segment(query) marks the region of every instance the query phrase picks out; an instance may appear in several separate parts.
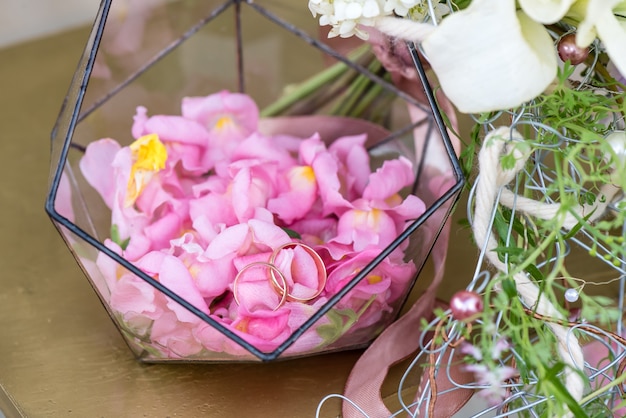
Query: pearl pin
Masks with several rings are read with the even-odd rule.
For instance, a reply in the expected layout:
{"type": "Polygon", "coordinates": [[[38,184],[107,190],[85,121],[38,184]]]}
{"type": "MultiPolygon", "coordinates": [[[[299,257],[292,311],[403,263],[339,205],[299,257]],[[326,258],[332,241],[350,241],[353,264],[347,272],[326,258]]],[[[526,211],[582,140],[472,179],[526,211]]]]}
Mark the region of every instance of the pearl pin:
{"type": "Polygon", "coordinates": [[[564,296],[566,301],[571,302],[576,302],[579,298],[579,293],[576,289],[570,288],[565,291],[564,296]]]}
{"type": "Polygon", "coordinates": [[[563,36],[559,41],[557,45],[557,50],[559,56],[563,62],[570,61],[573,65],[577,65],[585,61],[589,54],[589,48],[583,48],[579,47],[576,43],[576,36],[574,33],[570,33],[563,36]]]}
{"type": "Polygon", "coordinates": [[[482,297],[475,292],[465,290],[457,292],[453,295],[450,301],[450,306],[452,317],[457,320],[466,321],[470,321],[476,318],[479,314],[483,312],[484,307],[482,297]]]}

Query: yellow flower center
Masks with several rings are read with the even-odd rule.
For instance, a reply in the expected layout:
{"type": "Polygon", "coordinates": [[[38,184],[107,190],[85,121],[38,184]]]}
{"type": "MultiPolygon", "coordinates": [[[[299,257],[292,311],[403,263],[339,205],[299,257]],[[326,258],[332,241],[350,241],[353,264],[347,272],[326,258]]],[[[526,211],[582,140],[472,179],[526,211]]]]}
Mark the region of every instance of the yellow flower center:
{"type": "Polygon", "coordinates": [[[222,130],[228,127],[233,125],[234,123],[231,117],[227,115],[224,115],[219,118],[216,122],[214,126],[214,128],[218,130],[222,130]]]}
{"type": "Polygon", "coordinates": [[[379,226],[382,210],[374,208],[369,210],[354,210],[354,224],[360,226],[364,226],[378,232],[379,226]]]}
{"type": "Polygon", "coordinates": [[[315,174],[313,168],[310,166],[305,166],[301,168],[300,175],[312,182],[315,181],[315,174]]]}
{"type": "Polygon", "coordinates": [[[158,171],[164,168],[167,157],[167,152],[166,148],[159,138],[157,134],[151,134],[140,137],[130,145],[134,162],[133,166],[133,170],[137,170],[139,169],[153,171],[158,171]]]}
{"type": "Polygon", "coordinates": [[[130,206],[134,203],[154,174],[164,168],[167,158],[167,151],[165,146],[156,134],[150,134],[141,137],[132,143],[129,147],[131,151],[133,163],[131,169],[130,176],[127,185],[127,190],[125,202],[126,207],[130,206]]]}
{"type": "Polygon", "coordinates": [[[390,196],[386,199],[385,200],[385,204],[386,202],[390,207],[397,206],[401,204],[403,200],[401,196],[397,193],[390,196]]]}
{"type": "Polygon", "coordinates": [[[306,189],[310,188],[312,184],[315,184],[316,179],[315,174],[311,166],[296,166],[289,171],[288,176],[291,187],[297,189],[306,188],[306,189]]]}
{"type": "Polygon", "coordinates": [[[242,332],[247,333],[250,320],[249,318],[243,318],[234,328],[242,332]]]}
{"type": "Polygon", "coordinates": [[[375,284],[376,284],[382,281],[382,276],[378,275],[369,275],[367,278],[368,283],[372,285],[375,284]]]}

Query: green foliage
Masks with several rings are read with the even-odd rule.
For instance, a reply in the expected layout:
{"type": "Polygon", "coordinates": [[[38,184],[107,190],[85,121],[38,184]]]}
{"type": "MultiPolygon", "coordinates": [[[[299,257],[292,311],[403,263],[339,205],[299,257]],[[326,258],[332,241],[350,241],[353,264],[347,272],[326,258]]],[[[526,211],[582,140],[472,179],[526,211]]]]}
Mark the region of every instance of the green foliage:
{"type": "Polygon", "coordinates": [[[368,309],[377,296],[375,295],[365,302],[358,312],[356,312],[350,309],[332,309],[326,314],[326,318],[330,321],[327,324],[321,325],[316,328],[317,334],[324,340],[319,346],[325,346],[335,341],[350,329],[358,320],[361,315],[368,309]]]}
{"type": "Polygon", "coordinates": [[[295,239],[302,239],[301,235],[298,232],[288,228],[284,227],[281,228],[287,233],[287,234],[290,238],[295,239]]]}
{"type": "MultiPolygon", "coordinates": [[[[604,75],[592,74],[585,86],[572,80],[575,67],[565,63],[552,90],[525,104],[524,108],[496,114],[478,115],[461,155],[461,164],[468,179],[476,174],[476,155],[483,144],[485,135],[496,126],[510,124],[516,115],[523,114],[523,123],[514,126],[526,140],[522,144],[531,152],[525,169],[519,173],[517,194],[548,204],[558,205],[555,216],[545,219],[526,216],[500,206],[494,216],[493,233],[498,243],[494,250],[501,261],[507,265],[507,272],[495,276],[487,285],[484,313],[473,331],[473,340],[483,353],[490,353],[499,338],[506,338],[515,350],[509,361],[514,360],[522,382],[538,381],[532,391],[549,399],[534,410],[542,417],[560,416],[569,410],[576,417],[596,417],[603,406],[599,402],[578,403],[569,393],[563,382],[563,375],[568,367],[560,358],[557,342],[550,328],[550,322],[537,316],[520,301],[513,276],[521,272],[540,289],[541,295],[560,311],[562,319],[570,316],[562,294],[568,288],[584,289],[584,278],[574,278],[567,269],[567,241],[585,234],[592,248],[589,257],[600,257],[618,266],[626,257],[622,227],[626,221],[626,204],[617,204],[610,214],[595,221],[594,207],[608,198],[604,193],[608,184],[626,190],[626,168],[605,138],[613,131],[623,128],[625,107],[624,95],[615,84],[607,83],[604,75]],[[567,215],[574,216],[578,223],[570,230],[563,227],[567,215]],[[580,216],[578,209],[582,206],[586,208],[580,216]]],[[[622,314],[610,298],[581,291],[578,305],[585,320],[607,329],[613,329],[622,314]]],[[[513,154],[508,154],[499,160],[504,169],[513,168],[517,163],[513,154]]]]}
{"type": "Polygon", "coordinates": [[[111,225],[110,236],[112,241],[120,246],[121,249],[124,250],[126,249],[130,241],[130,237],[127,238],[123,240],[120,236],[118,226],[114,224],[111,225]]]}

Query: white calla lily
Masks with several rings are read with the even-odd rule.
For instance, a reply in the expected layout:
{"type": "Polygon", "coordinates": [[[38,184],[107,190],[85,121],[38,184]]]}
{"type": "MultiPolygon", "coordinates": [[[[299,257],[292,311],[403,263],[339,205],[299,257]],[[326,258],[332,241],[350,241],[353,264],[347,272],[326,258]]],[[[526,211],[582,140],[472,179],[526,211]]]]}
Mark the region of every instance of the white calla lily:
{"type": "Polygon", "coordinates": [[[562,19],[568,11],[575,0],[519,0],[519,4],[524,12],[534,21],[545,24],[552,24],[562,19]]]}
{"type": "Polygon", "coordinates": [[[586,3],[585,17],[578,27],[576,38],[576,43],[581,47],[586,47],[590,45],[596,37],[599,38],[611,60],[621,74],[626,74],[626,3],[622,0],[588,0],[586,3]],[[615,14],[616,8],[624,15],[620,17],[615,14]]]}
{"type": "Polygon", "coordinates": [[[521,11],[517,13],[515,0],[474,0],[468,8],[446,17],[437,27],[413,22],[400,25],[394,18],[382,18],[375,23],[378,28],[389,35],[420,42],[444,92],[460,111],[466,113],[478,113],[516,107],[542,93],[556,77],[557,65],[556,53],[552,39],[543,25],[533,21],[521,11]]]}

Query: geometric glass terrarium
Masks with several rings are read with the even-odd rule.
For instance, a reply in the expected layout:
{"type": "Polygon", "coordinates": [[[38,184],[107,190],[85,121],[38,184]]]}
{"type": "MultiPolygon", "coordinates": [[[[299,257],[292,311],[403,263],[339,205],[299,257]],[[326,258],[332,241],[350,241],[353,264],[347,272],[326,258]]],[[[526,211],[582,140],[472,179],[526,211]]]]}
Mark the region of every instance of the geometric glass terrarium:
{"type": "Polygon", "coordinates": [[[123,9],[119,2],[104,0],[52,135],[52,156],[47,211],[135,356],[142,361],[268,361],[365,346],[397,318],[464,184],[456,156],[416,51],[400,43],[420,76],[411,88],[422,96],[400,90],[369,44],[322,43],[315,20],[286,1],[167,1],[123,9]]]}

